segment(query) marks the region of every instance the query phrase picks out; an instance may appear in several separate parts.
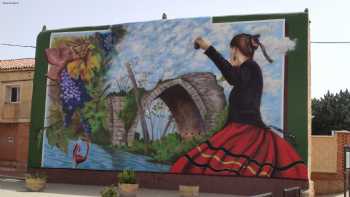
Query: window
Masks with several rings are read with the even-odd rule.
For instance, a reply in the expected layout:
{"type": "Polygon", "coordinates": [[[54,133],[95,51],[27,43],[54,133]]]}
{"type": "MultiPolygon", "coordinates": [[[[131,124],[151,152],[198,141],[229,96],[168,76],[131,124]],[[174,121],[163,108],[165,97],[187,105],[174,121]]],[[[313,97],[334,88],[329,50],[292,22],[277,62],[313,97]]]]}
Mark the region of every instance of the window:
{"type": "Polygon", "coordinates": [[[20,100],[20,87],[16,86],[7,86],[7,103],[18,103],[20,100]]]}

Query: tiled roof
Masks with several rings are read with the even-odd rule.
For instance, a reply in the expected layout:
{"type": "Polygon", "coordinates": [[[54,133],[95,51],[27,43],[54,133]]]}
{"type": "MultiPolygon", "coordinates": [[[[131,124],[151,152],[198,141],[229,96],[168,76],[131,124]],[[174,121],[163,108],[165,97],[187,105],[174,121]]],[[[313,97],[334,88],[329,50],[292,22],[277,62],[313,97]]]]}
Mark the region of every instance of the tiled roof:
{"type": "Polygon", "coordinates": [[[35,66],[35,59],[33,58],[24,58],[20,59],[16,59],[4,60],[0,60],[0,72],[4,72],[19,71],[29,71],[34,70],[35,66]]]}

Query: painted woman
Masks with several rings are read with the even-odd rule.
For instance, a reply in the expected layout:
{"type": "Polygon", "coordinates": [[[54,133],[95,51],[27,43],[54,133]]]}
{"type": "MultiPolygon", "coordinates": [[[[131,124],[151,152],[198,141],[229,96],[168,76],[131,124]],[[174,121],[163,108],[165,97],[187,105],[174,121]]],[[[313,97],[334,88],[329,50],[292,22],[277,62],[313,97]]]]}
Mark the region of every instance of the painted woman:
{"type": "Polygon", "coordinates": [[[307,168],[301,158],[290,144],[282,138],[270,130],[265,124],[262,119],[260,110],[261,100],[263,89],[263,76],[259,65],[253,59],[255,51],[260,47],[266,59],[270,62],[273,62],[267,54],[264,47],[260,42],[259,35],[241,34],[234,36],[230,43],[231,58],[227,60],[212,46],[207,41],[200,37],[195,40],[195,45],[199,48],[205,50],[205,54],[210,58],[221,72],[226,81],[233,87],[229,96],[229,111],[227,120],[224,128],[213,135],[205,142],[197,146],[176,161],[171,168],[171,172],[176,173],[191,173],[213,175],[233,175],[284,178],[301,179],[307,180],[307,168]]]}

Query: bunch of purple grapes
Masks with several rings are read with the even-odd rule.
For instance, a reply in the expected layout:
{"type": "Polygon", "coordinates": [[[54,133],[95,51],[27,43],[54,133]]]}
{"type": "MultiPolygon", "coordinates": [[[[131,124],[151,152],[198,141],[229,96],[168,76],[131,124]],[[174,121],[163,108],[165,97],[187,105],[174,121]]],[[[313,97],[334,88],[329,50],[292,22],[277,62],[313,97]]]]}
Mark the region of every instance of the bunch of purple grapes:
{"type": "Polygon", "coordinates": [[[85,102],[86,102],[92,99],[91,98],[88,93],[84,83],[80,78],[78,79],[74,79],[70,77],[66,69],[63,69],[63,70],[60,75],[60,97],[62,104],[64,113],[64,126],[67,127],[71,122],[72,117],[75,111],[84,107],[85,102]]]}

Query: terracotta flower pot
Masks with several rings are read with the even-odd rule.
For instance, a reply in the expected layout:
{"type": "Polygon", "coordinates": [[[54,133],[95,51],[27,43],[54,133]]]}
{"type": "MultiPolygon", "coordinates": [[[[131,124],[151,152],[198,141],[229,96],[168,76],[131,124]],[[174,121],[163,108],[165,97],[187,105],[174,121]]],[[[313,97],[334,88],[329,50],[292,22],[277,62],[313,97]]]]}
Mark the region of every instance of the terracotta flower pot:
{"type": "Polygon", "coordinates": [[[180,195],[182,197],[199,197],[199,186],[191,186],[183,185],[179,185],[179,189],[180,195]]]}
{"type": "Polygon", "coordinates": [[[136,197],[136,196],[139,186],[138,184],[133,184],[119,183],[118,188],[119,188],[119,192],[121,196],[122,197],[131,197],[135,196],[136,197]]]}
{"type": "Polygon", "coordinates": [[[36,192],[41,191],[46,187],[46,179],[38,178],[26,178],[25,181],[25,187],[30,191],[36,192]]]}

